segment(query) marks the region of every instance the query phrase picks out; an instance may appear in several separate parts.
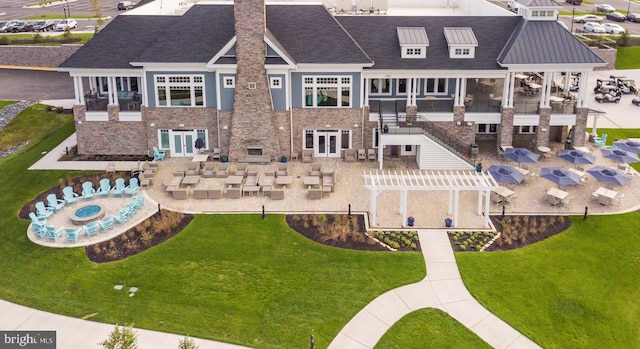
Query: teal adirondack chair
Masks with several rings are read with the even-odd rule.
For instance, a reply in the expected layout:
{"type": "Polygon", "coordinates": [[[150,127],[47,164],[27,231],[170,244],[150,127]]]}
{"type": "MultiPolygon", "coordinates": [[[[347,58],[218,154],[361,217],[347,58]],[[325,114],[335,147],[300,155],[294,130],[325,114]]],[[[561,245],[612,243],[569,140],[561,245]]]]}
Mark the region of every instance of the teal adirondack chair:
{"type": "Polygon", "coordinates": [[[140,210],[143,207],[144,203],[144,197],[141,195],[135,198],[134,197],[134,202],[136,210],[140,210]]]}
{"type": "Polygon", "coordinates": [[[53,226],[46,226],[47,236],[47,240],[50,240],[57,241],[57,239],[61,236],[64,229],[64,228],[57,229],[53,226]]]}
{"type": "Polygon", "coordinates": [[[77,243],[83,229],[83,227],[81,227],[76,229],[74,228],[65,228],[66,241],[72,241],[75,243],[77,243]]]}
{"type": "Polygon", "coordinates": [[[43,217],[48,219],[54,212],[50,209],[45,206],[43,202],[37,202],[35,206],[36,210],[36,213],[38,217],[43,217]]]}
{"type": "Polygon", "coordinates": [[[68,186],[63,189],[63,198],[66,204],[69,205],[76,203],[77,203],[78,194],[74,192],[72,187],[68,186]]]}
{"type": "Polygon", "coordinates": [[[52,212],[57,212],[63,209],[65,205],[65,201],[57,198],[55,194],[52,193],[47,196],[48,208],[52,210],[54,211],[52,212]]]}
{"type": "Polygon", "coordinates": [[[157,147],[153,145],[154,159],[153,161],[162,161],[165,159],[166,155],[165,151],[159,151],[157,147]]]}
{"type": "Polygon", "coordinates": [[[132,196],[138,193],[139,192],[139,188],[138,179],[134,177],[130,179],[130,183],[129,186],[126,187],[124,193],[128,196],[132,196]]]}
{"type": "Polygon", "coordinates": [[[122,178],[117,178],[115,182],[115,186],[111,189],[112,196],[118,196],[122,197],[124,193],[125,188],[126,188],[125,184],[125,180],[122,178]]]}
{"type": "Polygon", "coordinates": [[[47,218],[41,217],[36,216],[36,214],[30,211],[29,216],[31,218],[31,222],[32,230],[37,238],[42,239],[46,238],[46,228],[47,218]]]}
{"type": "Polygon", "coordinates": [[[130,209],[121,209],[119,215],[114,217],[115,222],[122,225],[130,219],[131,214],[129,210],[130,209]]]}
{"type": "Polygon", "coordinates": [[[83,191],[82,189],[82,192],[83,200],[88,200],[93,199],[96,192],[91,181],[87,181],[82,184],[83,191]]]}
{"type": "Polygon", "coordinates": [[[95,221],[93,222],[91,222],[86,225],[83,226],[83,228],[87,237],[89,238],[94,235],[98,235],[99,233],[99,229],[100,227],[99,222],[95,221]]]}
{"type": "Polygon", "coordinates": [[[100,180],[100,185],[96,193],[99,197],[103,198],[108,196],[111,191],[110,181],[108,178],[104,178],[100,180]]]}
{"type": "Polygon", "coordinates": [[[105,232],[106,233],[108,229],[114,229],[115,225],[114,226],[115,221],[114,216],[107,216],[103,218],[103,219],[100,223],[100,225],[104,233],[105,232]]]}

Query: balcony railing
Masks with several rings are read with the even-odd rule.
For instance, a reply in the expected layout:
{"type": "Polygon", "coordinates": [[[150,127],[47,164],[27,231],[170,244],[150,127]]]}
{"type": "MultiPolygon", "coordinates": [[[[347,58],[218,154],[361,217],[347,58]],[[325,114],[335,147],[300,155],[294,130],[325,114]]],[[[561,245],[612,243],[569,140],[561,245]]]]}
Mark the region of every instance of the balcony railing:
{"type": "MultiPolygon", "coordinates": [[[[120,107],[120,111],[140,111],[141,101],[140,95],[132,91],[128,94],[123,94],[121,99],[120,97],[117,101],[120,107]]],[[[85,102],[87,111],[107,111],[108,102],[108,98],[106,96],[95,94],[85,94],[85,102]]]]}
{"type": "Polygon", "coordinates": [[[432,99],[418,100],[416,101],[417,107],[417,111],[422,113],[443,112],[449,112],[449,113],[453,112],[453,99],[437,98],[432,99]]]}

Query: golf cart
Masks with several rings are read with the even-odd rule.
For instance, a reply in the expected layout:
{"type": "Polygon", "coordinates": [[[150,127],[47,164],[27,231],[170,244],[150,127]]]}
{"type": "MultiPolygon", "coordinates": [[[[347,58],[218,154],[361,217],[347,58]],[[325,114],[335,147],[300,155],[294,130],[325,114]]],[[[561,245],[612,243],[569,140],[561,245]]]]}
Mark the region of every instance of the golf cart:
{"type": "Polygon", "coordinates": [[[611,103],[611,102],[615,103],[619,103],[621,99],[622,94],[619,90],[615,89],[607,93],[600,93],[596,94],[595,99],[598,103],[602,103],[606,102],[611,103]]]}
{"type": "Polygon", "coordinates": [[[603,94],[608,93],[618,88],[618,84],[616,80],[597,79],[596,83],[596,87],[594,88],[594,92],[597,93],[601,93],[603,94]]]}
{"type": "Polygon", "coordinates": [[[631,79],[626,79],[626,77],[620,76],[615,76],[611,75],[610,78],[615,79],[617,85],[620,90],[623,94],[636,94],[637,90],[636,86],[635,85],[635,81],[631,79]]]}

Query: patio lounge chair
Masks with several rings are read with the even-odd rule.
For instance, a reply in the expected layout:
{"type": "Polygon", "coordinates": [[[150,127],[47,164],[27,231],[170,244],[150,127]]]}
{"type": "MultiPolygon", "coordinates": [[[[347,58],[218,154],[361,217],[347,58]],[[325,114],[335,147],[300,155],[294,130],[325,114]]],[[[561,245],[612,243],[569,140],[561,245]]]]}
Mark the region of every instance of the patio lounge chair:
{"type": "Polygon", "coordinates": [[[99,233],[99,223],[96,221],[92,222],[91,222],[86,225],[83,226],[83,228],[87,237],[88,238],[89,238],[94,235],[98,235],[99,233]]]}
{"type": "Polygon", "coordinates": [[[344,152],[345,157],[344,161],[347,162],[357,162],[357,151],[354,149],[346,149],[344,152]]]}
{"type": "Polygon", "coordinates": [[[177,188],[171,191],[173,199],[178,200],[186,200],[188,195],[188,192],[186,188],[177,188]]]}
{"type": "Polygon", "coordinates": [[[32,223],[33,224],[35,224],[46,225],[47,219],[46,217],[38,216],[33,212],[28,213],[32,223]]]}
{"type": "Polygon", "coordinates": [[[76,203],[77,203],[78,194],[74,192],[72,187],[68,186],[63,189],[63,198],[66,204],[69,205],[76,203]]]}
{"type": "Polygon", "coordinates": [[[193,191],[193,198],[196,199],[207,199],[207,189],[203,188],[195,188],[193,191]]]}
{"type": "Polygon", "coordinates": [[[367,150],[367,157],[369,161],[376,161],[376,154],[375,149],[371,148],[367,150]]]}
{"type": "Polygon", "coordinates": [[[114,229],[115,227],[115,220],[113,216],[105,216],[102,221],[99,222],[102,229],[102,231],[106,233],[108,229],[114,229]]]}
{"type": "Polygon", "coordinates": [[[367,158],[366,154],[365,149],[358,149],[357,152],[358,157],[357,160],[360,161],[366,161],[367,159],[367,158]]]}
{"type": "Polygon", "coordinates": [[[51,194],[47,195],[47,200],[49,210],[50,209],[54,211],[52,212],[57,212],[63,209],[65,205],[65,201],[57,198],[55,194],[51,194]]]}
{"type": "Polygon", "coordinates": [[[247,174],[247,170],[249,166],[249,164],[247,163],[238,163],[234,172],[234,175],[239,176],[243,176],[244,178],[247,174]]]}
{"type": "Polygon", "coordinates": [[[605,133],[598,137],[594,137],[594,144],[598,147],[602,147],[606,146],[607,134],[605,133]]]}
{"type": "Polygon", "coordinates": [[[209,189],[207,190],[208,194],[208,198],[211,199],[218,199],[222,198],[222,190],[220,189],[209,189]]]}
{"type": "Polygon", "coordinates": [[[134,177],[130,179],[130,184],[124,190],[125,195],[129,196],[133,196],[139,192],[139,190],[138,179],[134,177]]]}
{"type": "Polygon", "coordinates": [[[100,185],[96,193],[99,197],[103,198],[108,196],[111,191],[110,181],[108,178],[104,178],[100,180],[100,185]]]}
{"type": "Polygon", "coordinates": [[[185,175],[197,175],[198,173],[199,167],[199,163],[191,163],[187,165],[187,167],[185,175]]]}
{"type": "Polygon", "coordinates": [[[37,202],[35,206],[36,210],[36,215],[39,217],[43,217],[48,219],[48,218],[52,216],[54,212],[50,209],[45,206],[43,202],[37,202]]]}
{"type": "Polygon", "coordinates": [[[218,178],[227,178],[229,175],[230,170],[229,168],[229,164],[227,163],[221,163],[217,168],[215,172],[215,177],[218,178]]]}
{"type": "Polygon", "coordinates": [[[227,188],[226,191],[226,197],[232,199],[239,199],[241,196],[241,192],[242,194],[241,188],[227,188]]]}
{"type": "Polygon", "coordinates": [[[122,178],[117,178],[115,182],[115,186],[111,189],[111,192],[113,197],[118,196],[122,197],[124,193],[125,187],[125,180],[122,178]]]}
{"type": "Polygon", "coordinates": [[[83,191],[82,189],[82,192],[83,200],[88,200],[93,199],[96,191],[93,187],[93,183],[91,181],[87,181],[82,184],[83,191]]]}
{"type": "Polygon", "coordinates": [[[215,163],[207,162],[203,171],[203,177],[206,178],[214,178],[215,176],[216,167],[215,163]]]}
{"type": "Polygon", "coordinates": [[[117,223],[122,225],[130,219],[130,211],[127,209],[120,209],[119,214],[120,215],[114,216],[114,221],[117,223]]]}
{"type": "Polygon", "coordinates": [[[82,227],[76,229],[74,228],[66,228],[64,229],[65,233],[65,240],[71,242],[77,243],[83,229],[82,227]]]}
{"type": "Polygon", "coordinates": [[[310,163],[314,161],[313,150],[308,150],[308,149],[302,151],[302,162],[305,163],[310,163]]]}
{"type": "Polygon", "coordinates": [[[55,242],[62,234],[64,228],[57,229],[53,226],[48,226],[46,227],[47,233],[47,240],[52,240],[55,242]]]}
{"type": "Polygon", "coordinates": [[[30,211],[29,216],[31,218],[31,222],[32,230],[37,238],[38,238],[42,239],[46,237],[46,227],[47,219],[43,217],[37,217],[35,213],[31,212],[30,211]]]}
{"type": "Polygon", "coordinates": [[[153,161],[162,161],[165,159],[166,155],[165,151],[159,151],[157,147],[153,145],[154,159],[153,161]]]}

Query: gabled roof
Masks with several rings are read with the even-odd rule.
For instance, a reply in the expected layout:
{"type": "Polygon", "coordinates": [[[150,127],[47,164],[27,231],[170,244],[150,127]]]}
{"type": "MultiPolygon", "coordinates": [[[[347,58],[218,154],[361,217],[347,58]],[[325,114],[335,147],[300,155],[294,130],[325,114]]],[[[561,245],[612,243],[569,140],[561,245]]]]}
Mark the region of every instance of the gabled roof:
{"type": "Polygon", "coordinates": [[[528,7],[562,7],[562,4],[553,0],[517,0],[516,2],[528,7]]]}
{"type": "Polygon", "coordinates": [[[429,42],[428,37],[424,28],[422,27],[397,27],[397,33],[400,46],[409,45],[415,46],[416,45],[424,46],[428,46],[429,42]]]}
{"type": "Polygon", "coordinates": [[[472,29],[468,27],[445,27],[444,30],[445,39],[449,45],[460,45],[477,46],[478,42],[474,34],[472,29]]]}
{"type": "Polygon", "coordinates": [[[407,16],[340,16],[335,17],[362,47],[376,64],[370,69],[414,69],[437,70],[492,70],[501,69],[496,60],[510,36],[522,18],[517,16],[442,16],[423,16],[419,17],[407,16]],[[449,27],[455,23],[462,23],[474,31],[478,44],[474,58],[462,59],[450,59],[448,45],[443,33],[445,27],[449,27]],[[424,27],[429,38],[429,46],[427,50],[425,59],[402,59],[396,29],[399,27],[424,27]]]}
{"type": "Polygon", "coordinates": [[[498,61],[501,65],[524,64],[600,64],[605,63],[602,59],[568,31],[555,21],[528,21],[522,20],[498,57],[498,61]]]}

